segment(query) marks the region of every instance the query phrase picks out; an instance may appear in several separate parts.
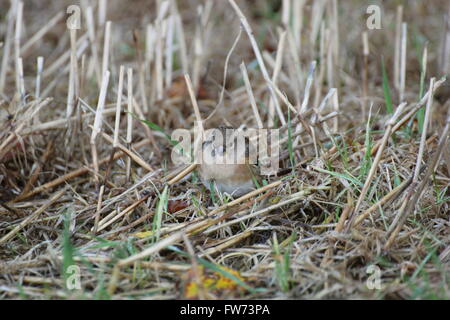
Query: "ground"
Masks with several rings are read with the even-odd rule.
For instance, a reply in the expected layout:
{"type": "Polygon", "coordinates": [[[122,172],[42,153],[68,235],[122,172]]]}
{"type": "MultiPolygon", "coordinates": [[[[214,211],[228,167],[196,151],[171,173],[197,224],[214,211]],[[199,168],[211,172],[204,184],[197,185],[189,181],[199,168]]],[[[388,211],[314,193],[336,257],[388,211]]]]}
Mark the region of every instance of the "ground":
{"type": "Polygon", "coordinates": [[[449,83],[446,77],[450,70],[450,7],[445,0],[376,1],[332,0],[258,0],[116,1],[23,1],[1,2],[0,8],[0,299],[448,299],[450,295],[450,151],[448,136],[450,122],[449,83]],[[195,172],[178,175],[186,167],[174,164],[171,157],[176,142],[169,137],[177,129],[197,130],[196,120],[201,120],[205,128],[223,126],[257,128],[261,118],[262,127],[280,130],[280,165],[285,174],[264,176],[253,193],[237,198],[206,189],[195,172]],[[38,57],[43,57],[42,69],[38,67],[38,57]]]}

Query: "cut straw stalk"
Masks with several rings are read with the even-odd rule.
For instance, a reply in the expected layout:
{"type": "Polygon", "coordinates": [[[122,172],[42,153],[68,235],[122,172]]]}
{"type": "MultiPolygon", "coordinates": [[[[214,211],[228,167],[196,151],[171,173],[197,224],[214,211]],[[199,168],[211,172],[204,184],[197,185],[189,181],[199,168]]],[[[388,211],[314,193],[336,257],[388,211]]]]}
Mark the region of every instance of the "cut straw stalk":
{"type": "Polygon", "coordinates": [[[212,117],[218,109],[220,107],[223,105],[223,101],[225,92],[226,83],[228,72],[228,67],[231,56],[240,39],[242,32],[242,28],[240,28],[237,36],[235,40],[226,57],[224,67],[224,73],[223,77],[222,88],[220,94],[219,101],[217,104],[215,109],[210,114],[206,120],[206,121],[212,117]]]}
{"type": "MultiPolygon", "coordinates": [[[[332,37],[332,41],[330,51],[332,58],[332,65],[329,64],[329,72],[334,72],[335,69],[340,70],[341,69],[340,62],[340,26],[339,17],[338,0],[332,0],[331,9],[332,13],[331,14],[331,31],[333,32],[332,37]]],[[[335,78],[333,73],[332,76],[330,79],[331,83],[339,89],[339,84],[335,78]]]]}
{"type": "Polygon", "coordinates": [[[164,85],[163,64],[164,40],[166,28],[164,28],[165,21],[163,20],[167,13],[169,9],[170,5],[170,1],[163,1],[159,9],[157,18],[155,22],[156,39],[155,44],[156,44],[155,51],[155,80],[157,100],[162,100],[164,96],[164,85]]]}
{"type": "Polygon", "coordinates": [[[388,140],[391,135],[393,126],[397,120],[403,109],[406,105],[406,103],[401,103],[403,104],[399,105],[394,114],[388,122],[385,131],[385,133],[381,141],[380,146],[378,150],[362,190],[360,195],[355,206],[355,208],[350,216],[350,220],[346,230],[349,231],[364,199],[372,182],[382,156],[385,147],[386,147],[388,140]]]}
{"type": "MultiPolygon", "coordinates": [[[[127,111],[127,130],[126,141],[127,147],[131,147],[130,146],[132,142],[133,128],[133,116],[132,118],[133,110],[133,70],[132,68],[128,68],[127,73],[127,78],[128,82],[127,87],[127,96],[128,100],[127,111]]],[[[126,177],[127,181],[129,181],[131,173],[131,159],[127,157],[126,172],[126,177]]]]}
{"type": "MultiPolygon", "coordinates": [[[[341,233],[344,229],[346,220],[347,220],[348,216],[352,210],[353,208],[353,199],[350,192],[348,192],[347,195],[347,203],[344,208],[335,227],[334,232],[337,234],[341,233]]],[[[329,241],[330,241],[330,245],[327,249],[326,251],[323,259],[320,266],[323,267],[329,264],[333,250],[333,248],[337,243],[338,239],[335,237],[331,237],[329,241]]]]}
{"type": "Polygon", "coordinates": [[[8,19],[5,37],[5,41],[3,49],[3,53],[1,65],[0,78],[0,95],[4,94],[4,89],[6,78],[7,71],[8,71],[10,55],[11,47],[11,43],[13,39],[14,24],[15,20],[17,5],[18,1],[12,1],[11,6],[8,13],[8,19]]]}
{"type": "MultiPolygon", "coordinates": [[[[339,103],[339,94],[337,89],[333,98],[333,108],[336,115],[339,115],[340,110],[339,103]]],[[[337,116],[334,117],[333,127],[334,133],[338,133],[339,131],[339,117],[337,116]]]]}
{"type": "Polygon", "coordinates": [[[404,191],[412,181],[412,177],[411,179],[406,180],[391,191],[382,198],[376,203],[366,210],[360,215],[357,217],[353,226],[355,227],[362,223],[368,216],[378,208],[380,208],[386,203],[396,196],[397,195],[404,191]]]}
{"type": "MultiPolygon", "coordinates": [[[[139,92],[141,100],[142,107],[145,114],[148,114],[149,110],[149,106],[146,92],[145,73],[146,69],[145,66],[140,47],[140,39],[139,35],[137,31],[135,31],[134,34],[134,42],[137,54],[138,66],[138,78],[139,92]]],[[[172,70],[170,72],[172,75],[172,70]]]]}
{"type": "Polygon", "coordinates": [[[368,79],[369,57],[369,53],[370,55],[369,46],[368,35],[367,31],[362,32],[363,50],[364,59],[363,76],[363,119],[366,119],[367,114],[368,98],[368,94],[369,88],[368,83],[368,79]]]}
{"type": "Polygon", "coordinates": [[[404,6],[401,5],[397,6],[396,21],[395,47],[394,60],[394,85],[397,90],[401,89],[400,88],[400,66],[401,56],[400,54],[402,46],[401,37],[402,30],[403,14],[403,7],[404,6]]]}
{"type": "Polygon", "coordinates": [[[405,90],[406,72],[406,68],[407,40],[407,23],[403,23],[402,26],[402,35],[401,50],[401,54],[400,75],[400,102],[403,102],[405,98],[405,90]]]}
{"type": "Polygon", "coordinates": [[[17,78],[18,82],[17,91],[18,92],[21,99],[22,103],[25,103],[25,95],[26,95],[24,79],[23,62],[22,57],[18,58],[17,65],[16,63],[17,68],[16,73],[17,71],[17,78]]]}
{"type": "MultiPolygon", "coordinates": [[[[187,54],[186,43],[184,33],[183,25],[181,17],[179,13],[177,13],[176,16],[176,29],[180,54],[180,56],[182,67],[183,74],[188,72],[188,66],[189,66],[187,54]]],[[[176,3],[174,0],[172,7],[176,7],[176,3]]]]}
{"type": "MultiPolygon", "coordinates": [[[[290,109],[293,114],[297,114],[298,110],[291,104],[287,98],[285,93],[284,93],[277,87],[275,87],[275,92],[280,100],[287,105],[286,106],[290,109]]],[[[264,59],[268,61],[271,66],[272,64],[274,68],[275,66],[275,62],[267,51],[265,51],[263,55],[264,55],[264,59]]],[[[279,76],[284,78],[283,79],[284,81],[289,82],[289,80],[281,71],[279,76]]],[[[261,91],[259,88],[257,92],[261,91]]],[[[283,125],[286,126],[286,125],[287,124],[283,125]]]]}
{"type": "MultiPolygon", "coordinates": [[[[105,202],[105,204],[101,210],[101,214],[105,213],[107,210],[113,206],[117,206],[117,205],[125,200],[127,196],[137,192],[138,188],[148,183],[149,180],[154,181],[158,181],[158,179],[154,176],[158,173],[152,172],[141,177],[138,181],[118,195],[108,199],[105,202]]],[[[113,210],[98,223],[101,225],[106,221],[116,214],[117,210],[113,210]]],[[[152,191],[151,194],[155,194],[152,191]]],[[[85,210],[90,210],[90,208],[85,210]]],[[[145,140],[148,141],[150,140],[145,140]]]]}
{"type": "Polygon", "coordinates": [[[184,169],[178,174],[170,180],[167,182],[169,186],[173,185],[182,179],[197,168],[197,164],[191,164],[184,169]]]}
{"type": "MultiPolygon", "coordinates": [[[[282,66],[284,50],[287,31],[283,31],[280,36],[275,64],[272,77],[272,82],[275,88],[277,85],[277,83],[282,66]]],[[[274,126],[274,114],[275,108],[273,99],[271,99],[269,103],[269,108],[268,127],[270,128],[274,126]]],[[[285,119],[282,113],[278,115],[283,125],[287,124],[285,119]]],[[[282,111],[278,107],[277,112],[282,111]]]]}
{"type": "MultiPolygon", "coordinates": [[[[49,66],[45,70],[43,74],[43,78],[47,78],[55,73],[58,75],[55,78],[51,83],[61,81],[58,79],[70,70],[70,65],[66,66],[67,60],[70,60],[70,50],[64,53],[49,66]]],[[[83,34],[77,41],[77,58],[79,58],[88,47],[87,34],[83,34]]]]}
{"type": "Polygon", "coordinates": [[[276,187],[282,184],[282,181],[279,180],[253,191],[226,204],[219,207],[219,208],[215,209],[208,213],[208,216],[212,216],[227,209],[245,201],[259,194],[276,187]]]}
{"type": "Polygon", "coordinates": [[[170,0],[170,6],[171,14],[174,18],[174,22],[175,34],[179,50],[180,57],[182,68],[183,74],[188,73],[188,62],[186,44],[184,33],[183,24],[178,10],[177,1],[173,0],[170,0]]]}
{"type": "MultiPolygon", "coordinates": [[[[265,49],[262,53],[263,58],[264,60],[272,70],[275,70],[276,66],[276,56],[274,60],[274,58],[270,52],[266,50],[265,49]]],[[[284,83],[289,83],[290,79],[286,73],[282,70],[280,70],[279,77],[284,83]]],[[[259,89],[262,93],[263,90],[260,90],[263,88],[259,88],[259,89]]],[[[270,102],[270,98],[269,96],[269,100],[270,102]]]]}
{"type": "Polygon", "coordinates": [[[132,229],[141,224],[148,221],[154,214],[154,213],[155,212],[151,211],[146,214],[142,216],[138,219],[122,227],[116,228],[108,232],[103,234],[103,236],[107,239],[113,239],[114,234],[120,234],[127,231],[127,230],[132,229]]]}
{"type": "MultiPolygon", "coordinates": [[[[310,68],[305,86],[304,97],[301,105],[299,104],[297,113],[298,113],[301,120],[304,116],[305,118],[305,113],[308,112],[308,106],[310,97],[310,93],[314,78],[314,75],[317,64],[317,61],[313,61],[310,66],[310,68]]],[[[296,148],[298,145],[300,141],[300,137],[297,137],[293,143],[293,147],[296,148]]],[[[296,127],[296,131],[297,131],[301,130],[302,126],[299,122],[296,127]]],[[[303,123],[305,121],[301,121],[305,130],[309,130],[308,126],[303,123]]]]}
{"type": "MultiPolygon", "coordinates": [[[[48,130],[54,130],[58,129],[65,128],[66,123],[69,121],[81,120],[85,120],[91,117],[95,117],[95,113],[88,113],[81,116],[79,120],[76,115],[68,119],[64,118],[50,121],[35,125],[36,126],[26,128],[26,130],[23,130],[23,135],[29,135],[34,133],[41,132],[48,130]]],[[[103,112],[103,116],[107,116],[115,114],[115,108],[105,108],[103,112]]]]}
{"type": "Polygon", "coordinates": [[[22,47],[21,50],[21,56],[25,57],[27,54],[28,50],[32,48],[35,44],[45,36],[49,30],[50,30],[55,26],[64,18],[65,14],[64,12],[59,12],[51,19],[40,29],[27,41],[25,43],[22,47]]]}
{"type": "Polygon", "coordinates": [[[201,151],[200,148],[204,138],[204,131],[203,122],[198,105],[196,97],[191,80],[189,74],[185,74],[185,79],[187,87],[196,119],[197,124],[199,132],[197,139],[194,142],[194,151],[195,159],[198,159],[198,153],[201,151]]]}
{"type": "Polygon", "coordinates": [[[430,177],[434,171],[437,164],[443,152],[448,146],[448,139],[450,127],[450,116],[448,116],[445,126],[441,134],[437,149],[430,160],[426,171],[421,182],[417,184],[413,184],[410,191],[406,197],[401,209],[394,222],[398,221],[395,226],[393,222],[388,231],[388,235],[389,237],[384,247],[384,250],[389,250],[407,219],[408,215],[414,213],[416,204],[421,196],[425,187],[428,183],[430,177]]]}
{"type": "Polygon", "coordinates": [[[0,145],[0,160],[4,159],[3,158],[15,145],[14,141],[19,137],[20,137],[24,129],[33,118],[38,114],[41,109],[49,104],[53,100],[50,98],[48,98],[38,104],[34,104],[31,110],[29,115],[25,115],[22,120],[19,121],[15,130],[9,134],[8,138],[5,139],[0,145]]]}
{"type": "Polygon", "coordinates": [[[98,173],[99,173],[98,157],[96,144],[96,140],[98,135],[101,131],[103,121],[103,114],[110,76],[110,72],[107,70],[103,77],[98,103],[95,118],[90,141],[95,174],[94,178],[97,184],[99,183],[98,173]]]}
{"type": "Polygon", "coordinates": [[[78,78],[78,71],[77,73],[78,65],[76,51],[77,50],[76,45],[76,29],[70,29],[70,38],[71,48],[70,61],[69,82],[68,89],[67,104],[66,117],[69,118],[73,115],[74,110],[75,98],[78,94],[78,84],[77,86],[78,78]]]}
{"type": "Polygon", "coordinates": [[[133,69],[128,67],[127,72],[127,126],[126,143],[129,144],[132,142],[133,128],[133,116],[132,118],[133,110],[133,100],[134,96],[133,87],[133,69]]]}
{"type": "Polygon", "coordinates": [[[213,247],[207,249],[202,251],[203,252],[199,254],[200,259],[202,257],[209,256],[222,252],[226,249],[238,243],[252,235],[254,232],[254,230],[248,230],[241,233],[232,236],[223,240],[218,244],[213,247]]]}
{"type": "Polygon", "coordinates": [[[168,18],[167,23],[167,33],[165,51],[165,65],[166,69],[165,80],[165,86],[166,88],[170,88],[172,84],[173,74],[172,76],[173,70],[173,66],[174,36],[174,29],[175,19],[174,15],[170,15],[168,18]]]}
{"type": "MultiPolygon", "coordinates": [[[[439,88],[443,85],[442,84],[446,82],[446,78],[445,77],[434,83],[434,88],[429,88],[432,90],[428,90],[428,91],[422,98],[418,103],[414,104],[414,107],[402,118],[398,121],[392,129],[392,133],[395,133],[397,131],[413,117],[414,117],[417,112],[428,100],[428,98],[430,94],[434,94],[437,90],[439,88]]],[[[371,151],[371,155],[374,155],[377,151],[381,145],[382,141],[378,141],[373,147],[371,151]]],[[[361,152],[365,153],[365,148],[361,152]]]]}
{"type": "MultiPolygon", "coordinates": [[[[110,217],[110,219],[106,220],[105,219],[100,222],[98,226],[98,232],[102,231],[103,230],[122,217],[130,213],[141,204],[147,200],[151,195],[151,193],[149,193],[138,200],[119,213],[115,215],[110,217]]],[[[92,231],[95,232],[95,225],[92,231]]]]}
{"type": "Polygon", "coordinates": [[[331,18],[328,36],[327,47],[327,58],[326,62],[327,68],[327,82],[329,87],[337,87],[340,85],[337,81],[335,70],[340,70],[339,61],[339,29],[338,18],[337,5],[336,0],[332,0],[331,2],[327,2],[330,4],[329,9],[331,18]]]}
{"type": "Polygon", "coordinates": [[[247,92],[250,102],[257,124],[259,129],[263,128],[263,125],[258,109],[251,85],[248,75],[246,67],[244,62],[242,62],[240,66],[244,81],[247,92]]]}
{"type": "MultiPolygon", "coordinates": [[[[93,232],[95,235],[98,231],[98,225],[100,217],[100,213],[102,206],[103,195],[105,190],[105,184],[102,184],[100,187],[98,198],[96,211],[95,215],[95,219],[94,223],[93,232]]],[[[105,178],[106,180],[106,177],[105,178]]]]}
{"type": "Polygon", "coordinates": [[[194,54],[192,66],[191,70],[193,87],[197,92],[200,88],[201,74],[201,68],[205,54],[205,48],[207,48],[205,41],[208,37],[209,33],[211,29],[208,24],[213,4],[212,0],[208,0],[203,6],[197,6],[197,20],[193,42],[194,49],[193,47],[194,54]]]}
{"type": "Polygon", "coordinates": [[[427,132],[429,120],[430,120],[430,116],[433,99],[434,86],[435,82],[435,78],[430,79],[430,90],[431,94],[428,97],[428,99],[426,107],[425,116],[422,133],[420,143],[415,170],[414,175],[413,182],[417,182],[421,168],[426,139],[427,132]]]}
{"type": "Polygon", "coordinates": [[[102,66],[102,75],[104,76],[108,70],[109,68],[109,61],[110,49],[111,29],[111,21],[107,21],[105,28],[104,41],[103,53],[102,66]]]}
{"type": "MultiPolygon", "coordinates": [[[[125,259],[119,260],[116,266],[118,268],[129,265],[135,262],[151,255],[181,240],[184,234],[189,234],[208,226],[211,224],[211,219],[205,219],[186,227],[185,230],[180,231],[168,236],[156,243],[151,247],[146,249],[141,252],[131,256],[125,259]]],[[[248,199],[253,196],[265,191],[271,188],[273,188],[281,184],[281,180],[254,191],[228,204],[210,212],[207,217],[209,217],[230,207],[248,199]]]]}
{"type": "MultiPolygon", "coordinates": [[[[212,233],[216,231],[242,222],[252,218],[259,217],[281,207],[286,206],[301,199],[306,197],[310,193],[312,189],[305,189],[289,196],[289,198],[279,202],[279,203],[272,205],[262,209],[243,216],[241,216],[233,220],[227,222],[221,223],[221,224],[208,229],[204,231],[204,234],[207,235],[212,233]]],[[[318,187],[313,190],[319,190],[324,188],[318,187]]],[[[235,214],[240,216],[243,212],[235,214]]]]}
{"type": "Polygon", "coordinates": [[[287,35],[289,54],[289,58],[291,59],[288,63],[293,66],[288,68],[289,80],[290,87],[292,88],[293,92],[296,92],[295,97],[295,104],[298,105],[300,104],[300,100],[301,90],[300,88],[304,86],[304,78],[302,68],[300,62],[300,56],[299,52],[301,52],[296,43],[296,39],[294,39],[293,32],[288,28],[287,35]]]}
{"type": "Polygon", "coordinates": [[[121,109],[122,102],[123,88],[123,84],[125,68],[122,64],[120,67],[119,76],[119,80],[117,98],[116,106],[115,123],[114,134],[113,147],[117,149],[119,138],[120,125],[121,109]]]}
{"type": "Polygon", "coordinates": [[[276,87],[273,83],[270,78],[260,51],[257,44],[256,40],[254,37],[252,29],[245,16],[242,12],[239,7],[234,0],[228,0],[231,5],[236,12],[243,26],[246,31],[249,38],[260,68],[267,85],[277,112],[283,125],[287,123],[285,119],[278,101],[275,88],[276,87]]]}
{"type": "Polygon", "coordinates": [[[44,63],[44,58],[41,56],[40,55],[37,59],[37,71],[35,89],[35,95],[36,99],[38,99],[40,98],[41,86],[41,82],[43,69],[44,63]]]}
{"type": "Polygon", "coordinates": [[[41,207],[32,214],[30,215],[26,218],[18,225],[12,230],[2,238],[0,240],[0,246],[1,246],[12,238],[21,230],[29,224],[34,220],[41,214],[51,206],[58,200],[66,193],[66,189],[64,189],[54,195],[41,207]]]}
{"type": "Polygon", "coordinates": [[[449,3],[448,11],[445,17],[445,31],[443,35],[441,51],[441,55],[439,61],[440,70],[445,74],[450,74],[450,69],[449,71],[450,63],[450,5],[449,3]]]}
{"type": "Polygon", "coordinates": [[[156,99],[159,101],[163,100],[164,94],[163,69],[163,48],[162,22],[157,20],[156,25],[156,36],[155,59],[155,77],[156,95],[156,99]]]}
{"type": "Polygon", "coordinates": [[[112,138],[108,135],[106,133],[102,132],[102,136],[105,140],[113,145],[115,149],[120,150],[127,154],[129,158],[133,160],[137,164],[149,172],[154,171],[154,169],[135,153],[129,148],[119,143],[120,142],[115,143],[113,138],[112,138]]]}
{"type": "MultiPolygon", "coordinates": [[[[140,121],[139,122],[139,123],[144,129],[146,136],[152,141],[152,145],[156,154],[159,158],[162,154],[158,144],[157,143],[153,132],[144,122],[140,121]]],[[[145,116],[139,104],[133,96],[133,110],[135,110],[135,114],[140,118],[138,119],[145,119],[145,116]]]]}
{"type": "Polygon", "coordinates": [[[101,72],[98,57],[98,50],[95,32],[95,28],[93,14],[93,9],[90,5],[86,9],[86,16],[87,32],[91,45],[91,54],[93,58],[94,67],[96,74],[97,81],[99,88],[101,85],[101,72]]]}
{"type": "MultiPolygon", "coordinates": [[[[89,172],[94,168],[94,164],[92,162],[89,166],[83,167],[70,172],[56,179],[42,185],[38,187],[26,194],[18,196],[17,198],[12,201],[13,203],[24,200],[31,197],[53,188],[68,181],[85,174],[89,172]]],[[[133,145],[133,149],[138,149],[150,143],[150,139],[145,139],[133,145]]],[[[110,162],[110,155],[98,161],[98,166],[101,166],[110,162]]],[[[126,153],[122,152],[116,152],[113,157],[113,161],[114,161],[126,155],[126,153]]]]}
{"type": "Polygon", "coordinates": [[[312,61],[308,75],[304,93],[304,97],[301,105],[299,105],[299,113],[302,114],[306,112],[308,108],[309,99],[310,97],[310,93],[314,78],[314,74],[316,69],[317,63],[317,61],[313,60],[315,61],[312,61]]]}
{"type": "MultiPolygon", "coordinates": [[[[426,141],[426,136],[432,103],[433,101],[433,91],[435,82],[435,78],[430,79],[430,88],[429,92],[431,93],[428,98],[425,114],[425,120],[420,143],[412,184],[409,191],[404,199],[401,207],[394,220],[389,228],[387,233],[389,237],[384,249],[388,250],[392,244],[395,238],[406,220],[408,213],[414,211],[414,207],[418,200],[421,194],[420,188],[423,188],[428,177],[434,169],[434,164],[430,170],[428,170],[420,185],[419,190],[415,190],[416,185],[417,186],[422,164],[423,155],[426,141]]],[[[443,135],[444,140],[441,139],[441,143],[446,144],[446,135],[449,133],[444,130],[443,135]]],[[[437,156],[438,158],[441,152],[437,156]]]]}
{"type": "Polygon", "coordinates": [[[98,9],[98,22],[100,26],[103,26],[105,23],[107,15],[107,0],[99,0],[98,9]]]}
{"type": "MultiPolygon", "coordinates": [[[[20,62],[21,64],[20,43],[22,31],[22,23],[23,9],[24,5],[22,1],[19,1],[17,7],[16,16],[16,20],[14,42],[14,47],[16,70],[15,69],[16,75],[16,88],[17,92],[21,93],[20,91],[21,85],[21,81],[20,77],[22,72],[22,78],[23,76],[23,66],[19,65],[20,62]]],[[[21,97],[23,98],[22,94],[21,97]]]]}
{"type": "MultiPolygon", "coordinates": [[[[293,3],[293,14],[292,18],[293,32],[293,39],[295,40],[296,48],[299,51],[299,53],[302,47],[302,36],[301,38],[302,33],[304,17],[303,17],[306,0],[295,0],[293,3]]],[[[301,77],[301,74],[297,76],[301,77]]]]}
{"type": "Polygon", "coordinates": [[[44,166],[47,162],[54,149],[54,140],[50,140],[43,155],[42,155],[40,159],[33,168],[33,169],[30,175],[30,178],[23,189],[21,193],[21,195],[28,193],[31,190],[38,179],[44,166]]]}
{"type": "MultiPolygon", "coordinates": [[[[428,50],[428,44],[425,44],[424,47],[422,56],[421,67],[420,84],[419,99],[422,98],[425,84],[425,81],[427,73],[428,50]]],[[[424,116],[424,112],[423,108],[419,110],[417,116],[419,129],[422,133],[423,128],[424,116]]]]}
{"type": "Polygon", "coordinates": [[[289,26],[291,15],[291,0],[283,0],[282,3],[282,18],[281,20],[283,25],[286,30],[289,26]]]}
{"type": "Polygon", "coordinates": [[[117,264],[118,267],[121,267],[129,265],[137,261],[152,255],[152,254],[156,253],[170,245],[171,245],[181,240],[183,235],[191,233],[205,226],[209,223],[209,219],[200,221],[199,222],[189,226],[184,230],[180,231],[168,236],[156,243],[150,247],[140,252],[125,259],[120,260],[117,264]]]}
{"type": "Polygon", "coordinates": [[[318,39],[318,34],[320,30],[320,26],[323,21],[323,17],[326,1],[313,1],[312,6],[311,16],[309,20],[310,20],[310,28],[311,32],[309,34],[309,43],[308,45],[310,57],[312,57],[315,55],[315,51],[316,46],[315,45],[317,37],[318,39]]]}
{"type": "Polygon", "coordinates": [[[324,81],[325,73],[328,61],[327,57],[327,53],[330,47],[329,42],[330,44],[330,29],[325,27],[325,23],[322,21],[320,31],[320,41],[319,56],[320,62],[318,66],[318,75],[316,79],[314,87],[315,87],[315,98],[314,105],[318,104],[322,94],[322,89],[324,81]]]}
{"type": "Polygon", "coordinates": [[[153,25],[152,24],[148,24],[146,28],[145,45],[145,59],[144,64],[146,72],[146,76],[150,71],[150,66],[152,63],[154,59],[155,44],[156,38],[156,32],[153,25]]]}

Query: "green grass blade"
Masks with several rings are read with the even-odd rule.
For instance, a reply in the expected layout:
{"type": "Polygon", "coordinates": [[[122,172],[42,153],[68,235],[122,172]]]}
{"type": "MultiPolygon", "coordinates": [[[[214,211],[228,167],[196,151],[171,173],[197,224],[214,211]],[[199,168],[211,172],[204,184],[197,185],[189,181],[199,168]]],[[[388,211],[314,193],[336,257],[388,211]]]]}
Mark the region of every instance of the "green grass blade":
{"type": "Polygon", "coordinates": [[[335,177],[347,180],[357,186],[362,187],[363,187],[363,183],[354,177],[349,174],[344,174],[337,172],[330,171],[328,170],[315,167],[315,171],[316,170],[320,172],[326,173],[335,177]]]}
{"type": "Polygon", "coordinates": [[[171,139],[171,136],[166,133],[160,126],[150,121],[143,119],[141,119],[136,115],[132,113],[130,113],[133,117],[146,125],[152,130],[156,131],[161,132],[164,136],[169,142],[171,144],[174,146],[178,145],[179,142],[171,139]]]}
{"type": "Polygon", "coordinates": [[[164,212],[167,212],[168,202],[168,186],[165,186],[165,187],[161,195],[160,195],[155,214],[152,226],[152,231],[156,238],[156,241],[158,241],[160,236],[160,231],[162,223],[162,219],[164,212]]]}

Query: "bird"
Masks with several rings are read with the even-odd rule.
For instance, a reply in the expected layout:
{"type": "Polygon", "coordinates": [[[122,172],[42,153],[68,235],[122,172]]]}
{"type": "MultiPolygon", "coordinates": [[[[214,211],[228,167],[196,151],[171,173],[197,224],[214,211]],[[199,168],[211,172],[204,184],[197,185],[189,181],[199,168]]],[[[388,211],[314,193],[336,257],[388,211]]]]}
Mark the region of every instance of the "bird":
{"type": "Polygon", "coordinates": [[[198,168],[199,177],[204,186],[211,191],[211,188],[216,188],[219,192],[226,193],[234,197],[240,197],[256,189],[255,183],[261,181],[256,164],[249,161],[249,154],[255,150],[248,137],[244,137],[245,144],[238,144],[240,131],[235,130],[231,127],[221,126],[215,129],[208,130],[202,144],[202,160],[198,168]]]}

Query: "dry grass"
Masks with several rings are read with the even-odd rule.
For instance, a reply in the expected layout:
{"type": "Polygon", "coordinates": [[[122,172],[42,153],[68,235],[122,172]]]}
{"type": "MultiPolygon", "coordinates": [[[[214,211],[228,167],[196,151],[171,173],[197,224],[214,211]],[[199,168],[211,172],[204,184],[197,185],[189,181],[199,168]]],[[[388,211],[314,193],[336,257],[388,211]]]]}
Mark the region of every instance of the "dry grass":
{"type": "Polygon", "coordinates": [[[380,31],[366,29],[366,8],[374,1],[262,1],[236,1],[243,15],[232,1],[134,1],[131,7],[118,0],[108,0],[103,12],[99,1],[81,1],[83,15],[82,28],[75,33],[66,28],[64,12],[71,1],[25,1],[20,15],[20,1],[1,2],[0,35],[0,160],[0,299],[84,298],[110,299],[237,298],[308,298],[427,299],[450,298],[450,149],[448,139],[450,120],[449,86],[444,77],[450,72],[450,24],[447,1],[393,1],[383,7],[380,31]],[[186,179],[187,169],[174,167],[170,159],[172,146],[167,136],[176,128],[192,129],[200,117],[206,129],[225,124],[253,127],[272,125],[282,130],[282,167],[295,167],[287,176],[269,179],[255,192],[235,200],[206,191],[194,173],[186,179]],[[69,289],[73,264],[80,269],[81,290],[69,289]],[[380,269],[381,289],[368,288],[376,273],[370,274],[372,264],[380,269]],[[38,56],[44,58],[42,69],[37,65],[38,56]],[[148,126],[137,118],[157,124],[148,126]]]}

